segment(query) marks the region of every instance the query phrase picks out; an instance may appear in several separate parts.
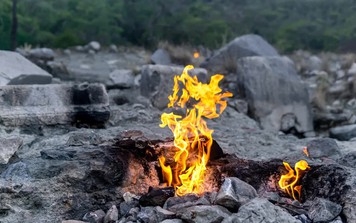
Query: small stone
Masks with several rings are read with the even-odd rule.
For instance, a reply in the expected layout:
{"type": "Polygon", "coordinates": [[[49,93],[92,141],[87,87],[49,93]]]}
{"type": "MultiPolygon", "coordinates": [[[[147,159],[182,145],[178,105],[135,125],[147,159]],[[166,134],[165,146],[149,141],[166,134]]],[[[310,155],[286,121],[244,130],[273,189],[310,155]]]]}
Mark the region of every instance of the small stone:
{"type": "Polygon", "coordinates": [[[123,198],[125,202],[132,202],[134,200],[139,200],[140,197],[134,194],[129,192],[125,192],[123,195],[123,198]]]}
{"type": "Polygon", "coordinates": [[[186,208],[181,209],[177,212],[177,216],[181,218],[182,220],[190,223],[199,222],[206,223],[210,223],[221,222],[231,214],[227,209],[218,205],[202,205],[198,206],[194,206],[186,208]]]}
{"type": "Polygon", "coordinates": [[[339,158],[341,153],[340,154],[340,149],[335,140],[334,139],[326,138],[320,138],[322,139],[317,139],[310,141],[307,145],[308,152],[310,157],[313,158],[339,158]]]}
{"type": "Polygon", "coordinates": [[[97,210],[93,212],[86,213],[83,218],[83,220],[91,223],[103,223],[105,215],[105,212],[104,211],[100,209],[101,210],[97,210]]]}
{"type": "Polygon", "coordinates": [[[308,215],[311,220],[316,223],[319,222],[326,222],[330,221],[334,219],[341,213],[342,209],[341,205],[335,203],[325,199],[321,198],[315,198],[312,202],[308,212],[308,215]]]}
{"type": "Polygon", "coordinates": [[[164,209],[159,206],[156,206],[155,209],[156,214],[159,221],[160,222],[166,219],[171,219],[175,217],[175,213],[164,209]]]}
{"type": "Polygon", "coordinates": [[[230,178],[225,178],[224,182],[220,188],[220,189],[216,197],[216,199],[214,203],[225,207],[232,211],[237,211],[239,207],[257,196],[257,192],[256,191],[252,186],[241,180],[235,177],[228,177],[230,178]]]}
{"type": "Polygon", "coordinates": [[[294,114],[290,113],[283,115],[281,119],[281,125],[280,130],[284,132],[288,132],[289,131],[294,127],[295,127],[296,121],[296,116],[294,114]]]}
{"type": "Polygon", "coordinates": [[[137,218],[140,221],[138,222],[149,223],[154,223],[159,222],[156,214],[155,209],[154,207],[142,207],[140,212],[138,213],[137,218]]]}
{"type": "Polygon", "coordinates": [[[131,200],[133,201],[125,202],[120,203],[120,215],[123,216],[128,216],[130,212],[133,208],[136,208],[139,204],[138,200],[131,200]]]}
{"type": "Polygon", "coordinates": [[[119,216],[118,210],[116,206],[117,205],[113,205],[108,211],[105,216],[104,219],[104,223],[114,223],[118,220],[119,216]]]}
{"type": "Polygon", "coordinates": [[[23,144],[23,140],[20,138],[8,138],[10,139],[4,138],[0,138],[0,164],[6,164],[8,163],[10,159],[22,145],[23,144]]]}
{"type": "Polygon", "coordinates": [[[141,197],[139,201],[142,206],[163,206],[167,199],[171,197],[173,197],[175,192],[173,187],[168,187],[164,188],[150,188],[149,192],[141,197]]]}
{"type": "Polygon", "coordinates": [[[163,208],[168,210],[174,212],[181,210],[181,209],[193,206],[200,205],[210,205],[210,199],[204,196],[202,197],[200,197],[194,194],[187,194],[187,195],[180,197],[172,197],[168,198],[163,207],[163,208]]]}
{"type": "Polygon", "coordinates": [[[117,53],[118,51],[118,49],[116,45],[115,44],[111,44],[109,47],[110,52],[117,53]]]}

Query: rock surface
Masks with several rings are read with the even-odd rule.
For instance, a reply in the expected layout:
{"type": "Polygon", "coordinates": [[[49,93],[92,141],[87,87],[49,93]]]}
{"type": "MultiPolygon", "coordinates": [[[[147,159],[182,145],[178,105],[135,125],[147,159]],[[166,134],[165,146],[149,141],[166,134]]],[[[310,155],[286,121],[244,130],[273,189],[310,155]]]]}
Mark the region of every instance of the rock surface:
{"type": "Polygon", "coordinates": [[[333,138],[343,141],[346,141],[351,139],[355,137],[356,137],[356,124],[351,124],[353,125],[348,125],[336,127],[330,129],[330,137],[333,138]]]}
{"type": "Polygon", "coordinates": [[[313,131],[311,111],[309,103],[309,98],[306,86],[297,74],[293,64],[281,57],[248,57],[238,60],[237,75],[241,93],[245,96],[248,103],[250,112],[260,123],[263,128],[276,131],[281,130],[281,121],[285,115],[292,114],[295,116],[294,126],[295,130],[300,133],[304,133],[313,131]]]}
{"type": "Polygon", "coordinates": [[[0,51],[0,86],[9,85],[37,84],[47,84],[51,83],[52,79],[51,75],[22,56],[19,53],[7,51],[0,51]]]}
{"type": "Polygon", "coordinates": [[[240,223],[256,223],[260,222],[269,223],[286,223],[284,222],[293,223],[302,223],[293,217],[287,212],[281,208],[272,204],[268,200],[260,198],[255,198],[246,204],[240,207],[239,212],[235,214],[233,214],[222,222],[227,223],[233,222],[240,223]]]}
{"type": "Polygon", "coordinates": [[[20,138],[0,138],[0,164],[6,164],[8,163],[10,159],[22,145],[23,144],[23,140],[20,138]]]}
{"type": "Polygon", "coordinates": [[[315,198],[312,202],[312,204],[308,212],[308,215],[311,220],[316,223],[319,222],[328,222],[334,219],[339,215],[342,210],[342,209],[341,205],[332,202],[328,200],[319,198],[315,198]]]}
{"type": "Polygon", "coordinates": [[[277,56],[279,55],[275,48],[265,41],[262,37],[257,35],[250,34],[238,37],[220,49],[218,51],[216,54],[206,60],[201,66],[201,67],[205,68],[214,73],[221,73],[226,74],[230,72],[235,73],[237,60],[240,58],[252,56],[277,56]]]}
{"type": "Polygon", "coordinates": [[[178,216],[183,220],[190,223],[199,222],[204,222],[208,223],[221,222],[231,214],[228,210],[223,207],[216,205],[218,206],[210,206],[203,205],[199,206],[194,206],[179,210],[177,213],[177,217],[178,216]]]}
{"type": "Polygon", "coordinates": [[[151,59],[151,60],[154,64],[161,65],[168,65],[172,64],[172,63],[169,52],[167,50],[163,49],[158,49],[152,54],[151,59]]]}
{"type": "Polygon", "coordinates": [[[110,118],[109,102],[107,93],[104,86],[99,84],[83,84],[81,85],[41,85],[11,86],[4,86],[0,88],[2,93],[0,96],[0,107],[2,111],[0,115],[0,119],[3,125],[8,126],[40,125],[71,124],[103,125],[110,118]]]}
{"type": "Polygon", "coordinates": [[[224,182],[221,186],[214,203],[225,207],[232,211],[237,211],[240,206],[246,203],[257,196],[257,192],[256,191],[252,186],[241,180],[235,177],[228,177],[230,178],[225,178],[224,182]]]}

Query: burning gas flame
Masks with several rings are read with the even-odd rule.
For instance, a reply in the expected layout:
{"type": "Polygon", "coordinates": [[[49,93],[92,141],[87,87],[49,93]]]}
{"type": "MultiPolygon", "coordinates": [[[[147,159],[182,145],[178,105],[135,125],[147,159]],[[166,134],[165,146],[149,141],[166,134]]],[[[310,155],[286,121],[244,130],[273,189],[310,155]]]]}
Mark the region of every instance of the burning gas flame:
{"type": "Polygon", "coordinates": [[[306,146],[305,148],[304,146],[303,150],[304,154],[308,157],[310,157],[309,152],[306,146]]]}
{"type": "Polygon", "coordinates": [[[301,160],[295,164],[295,171],[293,170],[287,162],[283,162],[284,166],[288,172],[288,173],[282,175],[278,183],[281,189],[285,190],[294,200],[300,200],[300,198],[302,186],[298,184],[300,179],[305,171],[309,170],[310,168],[305,160],[301,160]]]}
{"type": "Polygon", "coordinates": [[[200,56],[199,52],[194,52],[193,57],[196,59],[200,57],[200,56]]]}
{"type": "Polygon", "coordinates": [[[163,113],[161,116],[161,122],[160,127],[168,126],[174,134],[174,145],[177,149],[174,155],[174,162],[168,166],[166,163],[166,157],[162,156],[159,157],[159,162],[162,169],[163,177],[168,186],[174,186],[176,189],[176,194],[180,196],[189,193],[203,193],[202,184],[204,180],[204,173],[206,169],[206,165],[209,159],[211,147],[213,142],[212,137],[213,130],[208,129],[206,121],[202,118],[215,119],[224,111],[227,105],[226,101],[221,99],[233,96],[230,92],[221,93],[222,89],[218,87],[219,81],[223,79],[223,75],[217,74],[212,76],[209,84],[204,84],[198,81],[197,76],[191,77],[187,72],[195,67],[191,65],[187,65],[180,76],[175,76],[174,81],[173,94],[169,96],[169,102],[168,107],[179,107],[185,110],[185,115],[183,116],[172,113],[163,113]],[[183,86],[182,90],[179,86],[183,86]]]}

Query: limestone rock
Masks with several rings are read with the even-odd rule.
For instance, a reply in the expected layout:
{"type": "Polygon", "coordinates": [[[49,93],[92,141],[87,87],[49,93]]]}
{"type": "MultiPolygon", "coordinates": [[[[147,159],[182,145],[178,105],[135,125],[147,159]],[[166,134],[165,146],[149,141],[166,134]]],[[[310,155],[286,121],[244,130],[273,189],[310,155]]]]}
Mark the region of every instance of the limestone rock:
{"type": "Polygon", "coordinates": [[[335,203],[325,199],[319,198],[315,198],[312,202],[311,206],[308,212],[308,214],[309,218],[313,220],[313,222],[317,223],[320,222],[328,222],[332,220],[338,216],[341,212],[342,208],[341,205],[335,203]]]}
{"type": "MultiPolygon", "coordinates": [[[[278,131],[283,127],[281,121],[283,117],[288,114],[295,116],[294,127],[297,132],[304,133],[313,131],[312,119],[307,86],[302,82],[295,69],[292,63],[284,58],[280,57],[263,57],[253,56],[239,59],[237,65],[238,84],[240,85],[240,93],[245,97],[249,105],[249,111],[254,118],[258,120],[264,129],[278,131]]],[[[288,124],[288,128],[292,127],[288,124]]]]}
{"type": "Polygon", "coordinates": [[[260,36],[252,34],[249,34],[238,37],[219,50],[216,54],[209,58],[203,63],[202,62],[201,67],[205,68],[215,73],[225,73],[230,72],[234,73],[236,70],[236,63],[239,58],[247,57],[252,56],[277,56],[279,55],[276,49],[267,42],[260,36]]]}
{"type": "Polygon", "coordinates": [[[356,124],[350,124],[352,125],[348,125],[336,127],[330,129],[330,137],[333,138],[343,141],[346,141],[351,139],[355,137],[356,137],[356,124]]]}
{"type": "Polygon", "coordinates": [[[52,79],[51,75],[22,56],[18,53],[9,51],[0,51],[0,86],[9,85],[37,84],[47,84],[51,83],[52,79]]]}
{"type": "Polygon", "coordinates": [[[81,85],[35,85],[13,86],[6,86],[0,87],[1,94],[0,97],[0,107],[1,111],[0,118],[2,124],[6,126],[44,125],[53,125],[60,124],[64,125],[73,124],[102,125],[109,119],[110,115],[108,96],[104,86],[100,84],[83,84],[81,85]]]}
{"type": "Polygon", "coordinates": [[[227,209],[218,205],[203,205],[199,206],[194,206],[182,209],[177,212],[177,216],[178,216],[184,221],[189,223],[200,222],[208,223],[221,222],[231,214],[227,209]]]}
{"type": "Polygon", "coordinates": [[[10,159],[16,152],[21,146],[23,142],[21,138],[9,138],[9,139],[0,137],[0,164],[7,164],[10,159]]]}
{"type": "Polygon", "coordinates": [[[117,208],[116,205],[113,205],[108,211],[105,216],[104,219],[104,223],[114,223],[118,220],[119,216],[119,213],[117,208]]]}
{"type": "Polygon", "coordinates": [[[257,192],[256,191],[252,186],[241,180],[235,177],[228,177],[230,178],[225,178],[225,180],[220,189],[217,195],[214,203],[225,207],[232,211],[237,211],[240,206],[257,196],[257,192]]]}
{"type": "Polygon", "coordinates": [[[322,139],[317,139],[310,141],[307,145],[308,151],[311,158],[334,158],[336,159],[340,157],[340,149],[335,140],[334,139],[326,138],[320,138],[322,139]]]}
{"type": "Polygon", "coordinates": [[[287,212],[281,208],[272,204],[268,200],[261,198],[256,198],[242,206],[240,208],[238,213],[232,215],[228,218],[223,221],[223,223],[228,223],[232,222],[241,223],[256,223],[260,222],[269,223],[286,223],[284,222],[293,223],[302,223],[296,219],[287,212]]]}
{"type": "Polygon", "coordinates": [[[151,59],[151,60],[154,64],[163,65],[170,65],[172,63],[169,52],[167,50],[163,49],[158,49],[152,54],[151,59]]]}
{"type": "Polygon", "coordinates": [[[132,70],[117,70],[119,69],[115,70],[109,74],[109,80],[107,84],[105,84],[109,86],[112,88],[129,88],[133,87],[134,83],[134,76],[132,70]]]}

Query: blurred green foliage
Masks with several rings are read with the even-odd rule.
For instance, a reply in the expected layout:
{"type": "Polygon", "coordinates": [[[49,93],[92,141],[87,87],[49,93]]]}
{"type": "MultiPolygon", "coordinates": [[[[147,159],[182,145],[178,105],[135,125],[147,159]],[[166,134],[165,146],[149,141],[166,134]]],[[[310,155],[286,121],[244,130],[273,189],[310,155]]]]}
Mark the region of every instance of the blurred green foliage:
{"type": "MultiPolygon", "coordinates": [[[[175,44],[201,45],[213,48],[219,47],[237,36],[248,33],[259,34],[283,51],[292,51],[297,49],[320,50],[329,51],[339,49],[343,44],[353,42],[356,46],[356,0],[221,0],[89,0],[18,0],[18,46],[26,43],[36,46],[58,47],[62,48],[85,43],[96,40],[105,45],[112,44],[129,44],[150,47],[156,46],[159,41],[168,41],[175,44]]],[[[12,0],[0,0],[0,49],[10,49],[11,10],[12,0]]]]}

